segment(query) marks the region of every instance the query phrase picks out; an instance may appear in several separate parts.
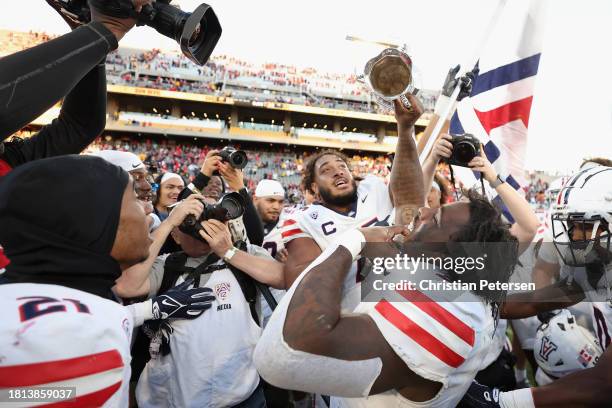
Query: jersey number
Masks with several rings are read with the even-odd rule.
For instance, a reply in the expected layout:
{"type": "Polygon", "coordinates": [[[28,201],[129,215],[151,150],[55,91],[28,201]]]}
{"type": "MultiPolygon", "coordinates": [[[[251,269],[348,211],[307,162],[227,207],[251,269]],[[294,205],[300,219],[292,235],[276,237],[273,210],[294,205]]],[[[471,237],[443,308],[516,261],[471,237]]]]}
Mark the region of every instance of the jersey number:
{"type": "Polygon", "coordinates": [[[605,318],[602,313],[597,307],[593,307],[594,311],[595,324],[599,341],[602,347],[605,349],[607,348],[611,341],[610,334],[609,334],[605,318]]]}
{"type": "Polygon", "coordinates": [[[24,322],[42,315],[59,312],[67,312],[67,305],[70,305],[70,309],[80,313],[90,313],[88,307],[79,301],[74,299],[58,299],[41,296],[34,296],[30,297],[22,297],[17,300],[29,300],[19,306],[20,322],[24,322]]]}
{"type": "Polygon", "coordinates": [[[261,246],[268,251],[273,258],[275,258],[277,253],[277,246],[275,242],[266,242],[261,246]]]}

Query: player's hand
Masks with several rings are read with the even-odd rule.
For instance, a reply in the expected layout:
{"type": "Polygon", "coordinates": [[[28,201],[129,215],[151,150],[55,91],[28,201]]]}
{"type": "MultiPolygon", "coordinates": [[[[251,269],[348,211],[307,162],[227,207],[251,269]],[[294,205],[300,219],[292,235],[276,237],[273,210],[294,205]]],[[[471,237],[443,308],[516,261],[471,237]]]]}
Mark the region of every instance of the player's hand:
{"type": "Polygon", "coordinates": [[[220,156],[218,154],[219,150],[210,150],[207,154],[201,168],[200,172],[210,178],[214,172],[219,169],[219,165],[222,161],[220,156]]]}
{"type": "Polygon", "coordinates": [[[490,162],[487,158],[485,154],[483,145],[481,145],[480,156],[475,157],[467,164],[472,170],[481,172],[486,181],[490,183],[494,181],[498,175],[496,171],[490,162]]]}
{"type": "Polygon", "coordinates": [[[474,380],[458,406],[458,408],[501,408],[499,401],[500,391],[496,388],[492,388],[481,384],[474,380]]]}
{"type": "Polygon", "coordinates": [[[431,158],[435,163],[439,163],[443,159],[447,159],[451,157],[453,147],[451,142],[452,136],[443,132],[435,143],[432,149],[431,158]]]}
{"type": "MultiPolygon", "coordinates": [[[[103,24],[114,34],[119,42],[127,32],[136,25],[137,19],[133,17],[123,18],[115,17],[104,14],[102,10],[100,10],[90,4],[91,20],[100,22],[103,24]]],[[[132,0],[135,13],[139,13],[144,5],[151,4],[154,0],[132,0]]],[[[128,0],[121,0],[126,1],[128,0]]]]}
{"type": "Polygon", "coordinates": [[[398,99],[394,100],[395,116],[398,126],[402,128],[406,128],[413,127],[416,122],[424,112],[424,109],[421,103],[416,96],[409,93],[404,96],[408,99],[410,104],[410,108],[406,108],[402,102],[398,99]]]}
{"type": "Polygon", "coordinates": [[[386,227],[380,226],[378,227],[371,227],[361,228],[360,231],[364,236],[366,240],[366,242],[371,243],[373,242],[382,243],[386,242],[387,243],[393,242],[395,235],[401,235],[407,237],[409,234],[409,230],[404,226],[392,226],[386,227]]]}
{"type": "Polygon", "coordinates": [[[181,284],[167,291],[167,292],[152,299],[152,305],[153,317],[157,320],[170,318],[193,319],[197,318],[206,310],[211,307],[211,304],[215,299],[211,288],[195,288],[187,289],[194,283],[193,279],[189,279],[181,284]]]}
{"type": "Polygon", "coordinates": [[[192,194],[184,200],[180,202],[175,206],[172,209],[166,221],[173,227],[178,227],[188,215],[193,215],[198,219],[203,212],[204,206],[200,200],[204,200],[204,197],[198,194],[192,194]]]}
{"type": "Polygon", "coordinates": [[[233,247],[233,244],[230,231],[227,225],[215,219],[210,219],[201,222],[202,230],[199,231],[200,235],[204,238],[209,245],[212,251],[219,257],[223,257],[227,251],[233,247]]]}
{"type": "Polygon", "coordinates": [[[285,264],[288,258],[288,252],[286,248],[282,248],[281,250],[277,251],[277,253],[275,259],[280,262],[285,264]]]}
{"type": "Polygon", "coordinates": [[[219,172],[231,190],[237,192],[243,188],[244,188],[244,181],[243,174],[242,170],[233,168],[232,166],[222,161],[219,165],[219,172]]]}

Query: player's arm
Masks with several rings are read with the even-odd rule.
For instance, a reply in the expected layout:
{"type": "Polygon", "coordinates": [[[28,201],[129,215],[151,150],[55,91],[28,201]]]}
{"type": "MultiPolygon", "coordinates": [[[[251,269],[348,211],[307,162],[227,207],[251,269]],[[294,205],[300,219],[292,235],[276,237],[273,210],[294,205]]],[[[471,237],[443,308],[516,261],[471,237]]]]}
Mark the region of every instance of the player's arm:
{"type": "Polygon", "coordinates": [[[394,101],[399,138],[395,153],[395,157],[390,177],[389,190],[390,198],[396,210],[395,225],[407,225],[412,221],[418,209],[424,205],[425,200],[422,169],[420,165],[415,141],[413,137],[414,125],[423,112],[423,108],[417,98],[408,93],[407,97],[411,105],[409,110],[398,100],[394,101]]]}
{"type": "Polygon", "coordinates": [[[532,280],[536,287],[536,289],[543,288],[549,286],[552,282],[556,281],[559,275],[560,265],[555,263],[550,263],[545,261],[538,257],[532,271],[532,280]]]}
{"type": "Polygon", "coordinates": [[[612,348],[608,348],[599,361],[594,367],[576,372],[563,377],[547,385],[534,388],[504,392],[473,382],[468,391],[461,402],[460,406],[466,408],[547,408],[606,407],[611,405],[612,399],[612,348]]]}
{"type": "Polygon", "coordinates": [[[535,407],[540,408],[552,408],[595,407],[610,406],[612,403],[612,348],[608,348],[601,357],[598,363],[594,367],[573,373],[555,381],[548,385],[536,388],[532,388],[532,393],[535,407]]]}
{"type": "Polygon", "coordinates": [[[574,283],[569,284],[564,280],[543,288],[531,291],[514,294],[507,297],[505,302],[501,309],[500,317],[508,319],[519,319],[537,315],[537,314],[571,306],[579,302],[584,299],[584,292],[580,287],[574,283]]]}
{"type": "Polygon", "coordinates": [[[284,271],[285,287],[289,288],[301,273],[309,265],[321,254],[321,250],[317,243],[310,237],[301,237],[292,240],[285,244],[288,253],[287,260],[284,265],[284,271]]]}
{"type": "MultiPolygon", "coordinates": [[[[375,394],[392,389],[400,389],[416,381],[427,382],[411,371],[392,349],[380,332],[373,320],[368,315],[341,315],[342,286],[353,260],[353,256],[349,250],[343,246],[338,246],[328,257],[310,271],[298,285],[289,305],[283,331],[283,336],[288,345],[293,349],[321,356],[325,356],[350,361],[378,358],[382,359],[382,370],[370,390],[370,394],[375,394]]],[[[342,372],[336,374],[342,376],[342,372]]]]}

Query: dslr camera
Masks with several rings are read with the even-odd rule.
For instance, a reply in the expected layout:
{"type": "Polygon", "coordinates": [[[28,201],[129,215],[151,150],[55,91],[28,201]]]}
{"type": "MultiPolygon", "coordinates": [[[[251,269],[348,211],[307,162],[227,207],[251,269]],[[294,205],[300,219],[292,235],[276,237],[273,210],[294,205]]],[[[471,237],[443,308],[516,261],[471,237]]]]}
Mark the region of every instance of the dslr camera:
{"type": "Polygon", "coordinates": [[[203,239],[198,232],[202,229],[201,222],[206,220],[213,219],[224,222],[238,218],[243,215],[246,203],[243,197],[238,192],[232,192],[222,196],[218,202],[214,204],[208,204],[200,200],[204,206],[204,210],[198,219],[192,213],[185,217],[179,228],[180,231],[202,241],[203,239]]]}
{"type": "Polygon", "coordinates": [[[467,134],[455,135],[451,135],[452,137],[451,143],[453,146],[451,157],[445,161],[449,164],[464,167],[468,167],[468,163],[475,157],[480,155],[481,149],[481,144],[478,138],[471,134],[467,134]]]}
{"type": "Polygon", "coordinates": [[[145,5],[139,13],[134,10],[132,0],[53,0],[62,15],[71,20],[83,24],[88,23],[91,19],[90,7],[94,7],[109,16],[120,18],[136,18],[138,26],[145,25],[152,27],[161,34],[174,40],[179,44],[184,55],[198,65],[204,65],[212,53],[222,33],[222,29],[219,21],[211,6],[207,4],[201,4],[191,13],[181,11],[178,7],[170,5],[171,0],[156,0],[150,5],[145,5]]]}
{"type": "Polygon", "coordinates": [[[223,162],[229,163],[233,168],[238,169],[242,169],[247,166],[248,160],[247,155],[244,151],[238,150],[231,146],[227,146],[220,150],[218,154],[223,162]]]}

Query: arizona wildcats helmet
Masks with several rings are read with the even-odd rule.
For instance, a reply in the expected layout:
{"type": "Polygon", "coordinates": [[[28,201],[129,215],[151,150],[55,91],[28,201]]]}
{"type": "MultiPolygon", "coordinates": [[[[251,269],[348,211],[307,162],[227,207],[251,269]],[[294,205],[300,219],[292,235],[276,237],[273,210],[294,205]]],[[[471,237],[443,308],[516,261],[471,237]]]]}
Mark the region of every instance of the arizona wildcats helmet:
{"type": "Polygon", "coordinates": [[[575,317],[567,309],[563,309],[543,324],[537,329],[534,347],[534,357],[543,373],[537,376],[539,384],[546,383],[547,379],[554,380],[576,371],[592,367],[596,364],[602,353],[602,350],[599,343],[589,331],[576,323],[575,317]]]}

